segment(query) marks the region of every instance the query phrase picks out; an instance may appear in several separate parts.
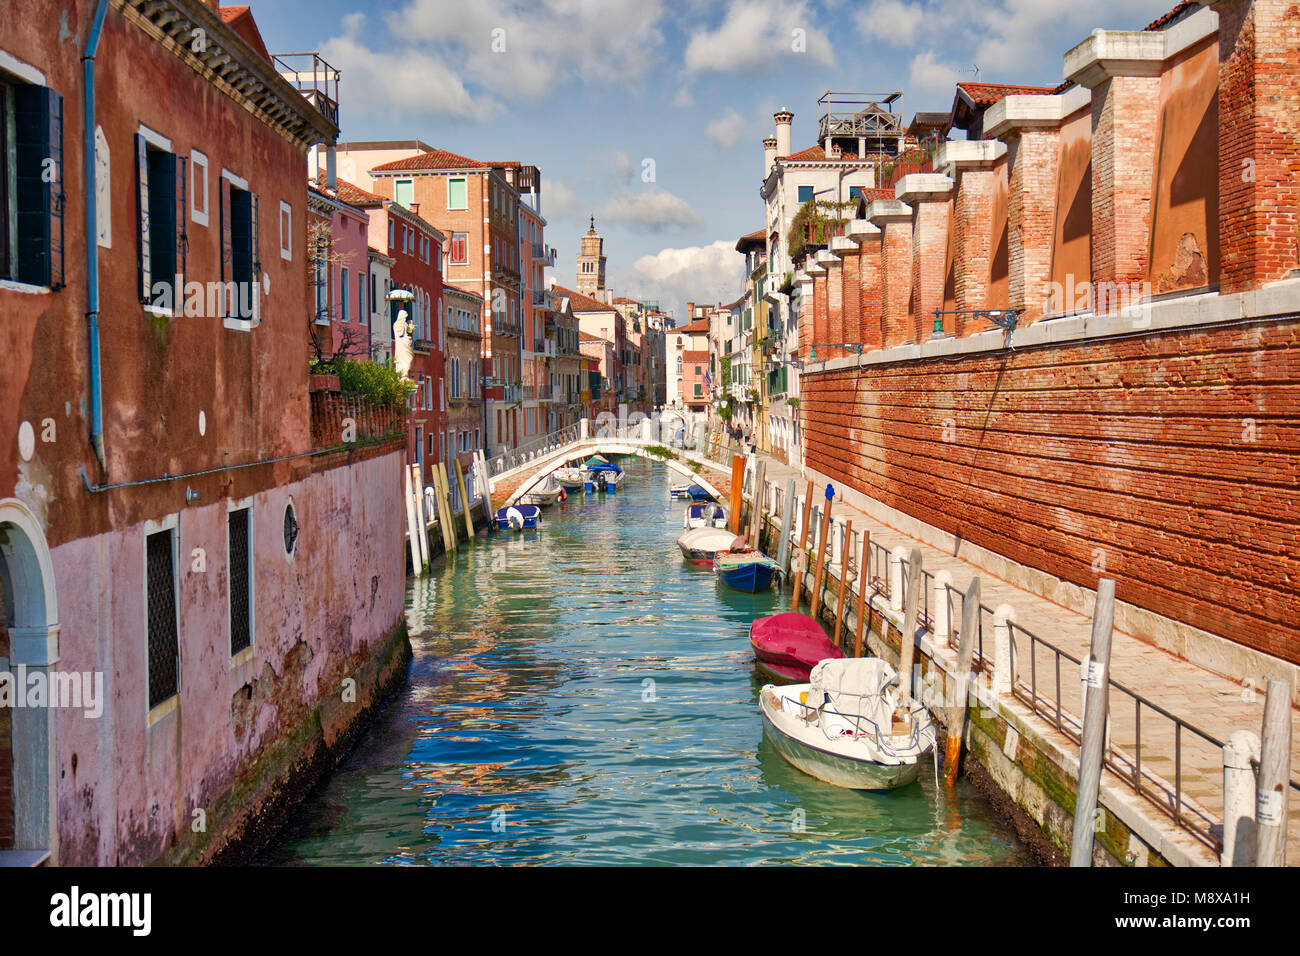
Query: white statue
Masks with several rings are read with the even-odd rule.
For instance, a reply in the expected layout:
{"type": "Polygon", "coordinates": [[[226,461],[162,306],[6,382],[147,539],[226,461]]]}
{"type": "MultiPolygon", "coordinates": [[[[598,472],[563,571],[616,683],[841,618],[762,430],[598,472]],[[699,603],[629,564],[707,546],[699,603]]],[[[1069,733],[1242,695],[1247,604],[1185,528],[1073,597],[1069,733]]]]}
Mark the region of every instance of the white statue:
{"type": "Polygon", "coordinates": [[[409,377],[409,372],[413,361],[412,329],[408,319],[408,312],[403,308],[398,314],[393,326],[394,351],[393,349],[395,367],[401,377],[409,377]]]}

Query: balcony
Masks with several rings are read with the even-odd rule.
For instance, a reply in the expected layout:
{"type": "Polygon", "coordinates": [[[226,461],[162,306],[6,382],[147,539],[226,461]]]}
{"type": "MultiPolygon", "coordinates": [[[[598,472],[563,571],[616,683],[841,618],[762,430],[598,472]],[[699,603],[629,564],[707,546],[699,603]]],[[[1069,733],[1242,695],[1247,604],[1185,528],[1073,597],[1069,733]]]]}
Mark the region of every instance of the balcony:
{"type": "Polygon", "coordinates": [[[335,125],[339,125],[338,89],[340,73],[314,52],[308,53],[292,53],[272,55],[272,64],[281,77],[295,87],[312,106],[335,125]]]}

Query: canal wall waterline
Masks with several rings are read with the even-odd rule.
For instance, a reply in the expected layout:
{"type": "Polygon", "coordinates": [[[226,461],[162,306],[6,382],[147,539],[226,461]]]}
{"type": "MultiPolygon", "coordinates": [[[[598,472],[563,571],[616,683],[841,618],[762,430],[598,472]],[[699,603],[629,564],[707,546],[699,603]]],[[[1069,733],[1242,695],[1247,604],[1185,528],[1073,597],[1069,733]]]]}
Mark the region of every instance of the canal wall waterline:
{"type": "MultiPolygon", "coordinates": [[[[1019,834],[1043,863],[1062,864],[1068,860],[1079,769],[1078,748],[1009,694],[994,694],[986,679],[971,682],[971,698],[966,709],[963,764],[967,777],[1010,817],[1019,834]]],[[[1218,866],[1219,859],[1209,848],[1172,824],[1106,771],[1102,779],[1093,860],[1097,866],[1218,866]]],[[[956,688],[957,654],[945,644],[938,647],[927,633],[916,646],[913,672],[918,695],[938,724],[947,727],[947,706],[956,688]]],[[[899,665],[903,616],[880,594],[872,594],[864,634],[864,651],[899,665]],[[871,622],[872,616],[883,623],[885,634],[871,622]]],[[[841,567],[828,564],[824,571],[819,618],[833,629],[838,611],[841,567]]],[[[857,629],[855,582],[848,582],[841,643],[852,653],[851,636],[857,629]]],[[[758,545],[773,554],[781,533],[780,516],[765,512],[758,545]]],[[[814,548],[805,550],[801,609],[809,608],[816,583],[813,571],[814,548]]],[[[741,528],[749,527],[754,506],[752,496],[741,498],[741,528]]],[[[790,545],[792,555],[799,547],[792,533],[790,545]]],[[[696,459],[721,473],[718,464],[696,459]]]]}

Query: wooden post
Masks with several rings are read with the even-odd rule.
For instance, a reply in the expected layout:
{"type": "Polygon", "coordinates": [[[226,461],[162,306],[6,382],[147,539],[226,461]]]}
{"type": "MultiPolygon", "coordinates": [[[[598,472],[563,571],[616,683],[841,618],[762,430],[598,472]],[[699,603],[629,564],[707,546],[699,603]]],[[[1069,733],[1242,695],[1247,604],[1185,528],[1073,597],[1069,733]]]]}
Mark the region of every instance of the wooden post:
{"type": "MultiPolygon", "coordinates": [[[[481,491],[487,529],[489,534],[493,533],[496,529],[495,513],[492,506],[490,482],[490,475],[483,450],[479,449],[476,453],[477,466],[476,470],[481,477],[481,491]]],[[[584,424],[588,421],[584,419],[584,424]]]]}
{"type": "Polygon", "coordinates": [[[804,576],[806,568],[807,541],[809,533],[813,486],[812,482],[808,481],[804,500],[799,544],[797,553],[792,557],[791,566],[795,581],[793,590],[792,611],[798,612],[804,576]]]}
{"type": "Polygon", "coordinates": [[[1286,866],[1288,796],[1292,738],[1291,719],[1291,685],[1287,680],[1268,678],[1261,738],[1260,759],[1256,801],[1257,866],[1286,866]]]}
{"type": "Polygon", "coordinates": [[[794,501],[796,484],[793,478],[787,480],[782,506],[781,529],[777,554],[777,562],[780,566],[783,573],[789,574],[790,543],[792,536],[792,523],[794,515],[794,501]]]}
{"type": "Polygon", "coordinates": [[[730,507],[729,528],[733,535],[741,535],[740,512],[743,498],[742,493],[745,468],[745,459],[740,456],[732,455],[732,470],[730,494],[730,507]]]}
{"type": "Polygon", "coordinates": [[[438,506],[445,552],[449,554],[457,549],[457,537],[455,533],[454,520],[452,516],[445,463],[439,462],[433,470],[434,476],[435,498],[438,506]]]}
{"type": "Polygon", "coordinates": [[[911,700],[913,695],[913,663],[915,651],[915,636],[918,624],[921,593],[923,586],[923,569],[920,548],[913,547],[909,556],[907,578],[907,587],[904,597],[905,612],[903,629],[900,640],[900,662],[898,670],[903,702],[911,700]]]}
{"type": "Polygon", "coordinates": [[[841,564],[836,612],[836,621],[833,641],[836,646],[840,645],[841,626],[844,616],[845,606],[846,588],[849,578],[849,563],[852,522],[848,521],[845,526],[843,532],[843,544],[841,550],[841,564]]]}
{"type": "Polygon", "coordinates": [[[753,547],[761,549],[761,543],[763,527],[763,516],[766,487],[765,479],[766,463],[763,459],[755,459],[754,478],[751,511],[751,538],[753,547]]]}
{"type": "Polygon", "coordinates": [[[411,557],[413,574],[418,577],[423,573],[419,540],[418,514],[416,510],[416,500],[413,494],[411,469],[403,468],[403,489],[407,519],[408,542],[411,557]]]}
{"type": "Polygon", "coordinates": [[[427,566],[431,561],[431,549],[429,543],[427,526],[429,518],[426,512],[425,500],[421,466],[417,463],[413,463],[409,467],[413,487],[418,530],[417,534],[420,547],[422,566],[427,566]]]}
{"type": "Polygon", "coordinates": [[[1091,867],[1096,821],[1096,814],[1108,710],[1109,664],[1114,615],[1114,580],[1104,578],[1099,581],[1092,625],[1091,642],[1086,674],[1087,694],[1084,708],[1080,764],[1071,846],[1070,867],[1091,867]]]}
{"type": "Polygon", "coordinates": [[[457,457],[454,462],[456,476],[464,513],[464,517],[467,533],[467,540],[472,541],[474,537],[471,500],[467,492],[467,488],[462,467],[457,457]]]}
{"type": "Polygon", "coordinates": [[[970,673],[974,644],[979,621],[980,579],[975,576],[970,584],[964,598],[962,623],[959,642],[957,668],[954,677],[953,697],[949,707],[945,762],[946,785],[951,789],[956,783],[963,738],[969,691],[970,673]]]}
{"type": "Polygon", "coordinates": [[[868,615],[867,609],[870,605],[866,593],[869,581],[868,564],[869,566],[870,540],[869,531],[864,530],[862,553],[860,564],[858,603],[854,653],[854,657],[861,657],[865,621],[868,615]]]}
{"type": "Polygon", "coordinates": [[[825,557],[827,539],[830,527],[832,499],[827,499],[826,506],[822,515],[819,533],[815,544],[816,552],[814,579],[814,589],[811,598],[811,616],[817,620],[821,604],[826,564],[825,557]]]}
{"type": "Polygon", "coordinates": [[[1250,867],[1256,865],[1257,834],[1255,817],[1257,794],[1256,768],[1260,759],[1260,740],[1253,732],[1241,730],[1230,734],[1222,749],[1223,775],[1223,847],[1220,860],[1223,867],[1250,867]]]}

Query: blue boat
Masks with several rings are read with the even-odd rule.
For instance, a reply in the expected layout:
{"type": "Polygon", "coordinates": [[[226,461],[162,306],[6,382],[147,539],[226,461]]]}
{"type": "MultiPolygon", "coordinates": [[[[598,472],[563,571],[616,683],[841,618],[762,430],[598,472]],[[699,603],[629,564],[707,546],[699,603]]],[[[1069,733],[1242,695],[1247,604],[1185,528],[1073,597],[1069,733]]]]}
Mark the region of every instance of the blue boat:
{"type": "Polygon", "coordinates": [[[613,493],[624,474],[623,470],[617,465],[599,456],[594,456],[583,465],[585,491],[589,493],[600,492],[608,492],[613,493]]]}
{"type": "Polygon", "coordinates": [[[519,504],[499,509],[495,514],[498,530],[522,530],[535,529],[540,519],[540,509],[537,505],[519,504]]]}
{"type": "Polygon", "coordinates": [[[670,487],[670,497],[677,499],[688,499],[698,502],[710,502],[715,500],[714,496],[698,484],[693,484],[670,487]]]}
{"type": "Polygon", "coordinates": [[[781,573],[780,566],[773,560],[757,550],[735,552],[716,553],[713,564],[717,579],[728,586],[740,591],[755,592],[767,589],[781,573]]]}

